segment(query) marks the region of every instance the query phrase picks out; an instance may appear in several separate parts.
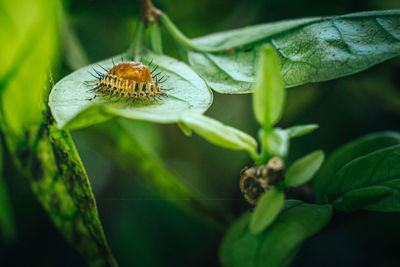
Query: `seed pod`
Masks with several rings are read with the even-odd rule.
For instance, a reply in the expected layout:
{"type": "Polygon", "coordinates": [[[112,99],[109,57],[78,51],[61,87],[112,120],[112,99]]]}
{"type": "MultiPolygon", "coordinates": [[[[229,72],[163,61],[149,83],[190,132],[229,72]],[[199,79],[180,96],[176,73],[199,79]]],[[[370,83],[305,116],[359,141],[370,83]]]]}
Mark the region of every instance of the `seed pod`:
{"type": "Polygon", "coordinates": [[[265,191],[281,182],[283,180],[284,176],[283,177],[284,164],[283,160],[277,157],[274,157],[269,160],[267,164],[259,165],[261,166],[255,165],[251,167],[247,167],[243,168],[240,173],[241,177],[240,182],[240,188],[242,193],[247,201],[251,204],[255,205],[260,197],[265,191]]]}

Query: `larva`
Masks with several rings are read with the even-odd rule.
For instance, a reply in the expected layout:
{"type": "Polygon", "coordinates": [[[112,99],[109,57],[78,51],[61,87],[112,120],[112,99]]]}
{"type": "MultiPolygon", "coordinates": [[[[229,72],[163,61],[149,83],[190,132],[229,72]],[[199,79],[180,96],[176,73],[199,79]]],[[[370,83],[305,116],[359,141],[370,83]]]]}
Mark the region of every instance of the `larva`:
{"type": "Polygon", "coordinates": [[[165,81],[165,76],[159,78],[158,76],[161,72],[154,74],[158,66],[156,66],[151,72],[149,67],[140,62],[132,61],[126,61],[113,66],[109,71],[101,66],[99,66],[107,72],[104,74],[94,69],[92,69],[96,72],[97,76],[93,75],[97,80],[92,83],[93,88],[90,90],[103,95],[113,98],[118,97],[117,102],[124,97],[127,101],[131,100],[133,101],[147,99],[155,99],[161,95],[165,95],[163,92],[164,89],[159,85],[165,81]]]}

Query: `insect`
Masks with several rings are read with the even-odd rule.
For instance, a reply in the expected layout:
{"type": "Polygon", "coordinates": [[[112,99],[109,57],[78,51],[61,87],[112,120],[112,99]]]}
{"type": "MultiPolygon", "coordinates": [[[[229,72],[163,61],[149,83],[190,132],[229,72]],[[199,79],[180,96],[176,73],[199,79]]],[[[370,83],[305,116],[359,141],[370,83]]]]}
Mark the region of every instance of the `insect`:
{"type": "MultiPolygon", "coordinates": [[[[113,67],[109,70],[99,65],[107,73],[102,73],[93,68],[97,76],[92,74],[97,80],[87,84],[94,87],[89,90],[112,98],[118,97],[116,102],[125,97],[126,101],[134,101],[146,99],[159,99],[159,96],[166,95],[162,90],[170,90],[162,88],[161,84],[166,81],[165,76],[157,77],[162,73],[160,72],[154,74],[159,66],[155,66],[151,72],[149,66],[151,66],[152,62],[147,66],[140,62],[132,61],[122,61],[122,62],[116,65],[113,60],[113,67]]],[[[97,94],[92,99],[96,98],[97,94]]]]}

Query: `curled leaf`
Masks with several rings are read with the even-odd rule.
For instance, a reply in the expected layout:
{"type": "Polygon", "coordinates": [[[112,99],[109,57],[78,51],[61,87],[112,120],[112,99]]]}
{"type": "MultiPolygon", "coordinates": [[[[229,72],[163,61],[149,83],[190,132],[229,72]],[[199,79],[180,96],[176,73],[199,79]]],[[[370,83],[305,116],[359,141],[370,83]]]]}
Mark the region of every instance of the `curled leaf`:
{"type": "Polygon", "coordinates": [[[243,150],[247,151],[252,155],[256,154],[257,143],[255,139],[246,133],[232,127],[225,125],[218,121],[207,117],[202,115],[188,113],[181,116],[181,120],[185,125],[210,142],[219,146],[235,150],[243,150]]]}

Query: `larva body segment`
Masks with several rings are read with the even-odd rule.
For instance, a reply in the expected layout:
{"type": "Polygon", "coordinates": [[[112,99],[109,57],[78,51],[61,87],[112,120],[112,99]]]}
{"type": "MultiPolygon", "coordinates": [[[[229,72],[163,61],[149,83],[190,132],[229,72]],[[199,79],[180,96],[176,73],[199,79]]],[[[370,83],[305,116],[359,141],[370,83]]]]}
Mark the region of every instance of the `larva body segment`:
{"type": "Polygon", "coordinates": [[[153,98],[163,94],[162,89],[159,85],[159,82],[156,77],[158,75],[153,76],[148,67],[140,62],[131,61],[120,63],[114,66],[105,74],[100,74],[96,71],[99,76],[94,85],[95,86],[92,90],[102,94],[110,96],[112,98],[118,96],[118,100],[122,98],[133,101],[153,98]]]}

